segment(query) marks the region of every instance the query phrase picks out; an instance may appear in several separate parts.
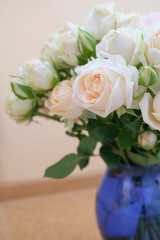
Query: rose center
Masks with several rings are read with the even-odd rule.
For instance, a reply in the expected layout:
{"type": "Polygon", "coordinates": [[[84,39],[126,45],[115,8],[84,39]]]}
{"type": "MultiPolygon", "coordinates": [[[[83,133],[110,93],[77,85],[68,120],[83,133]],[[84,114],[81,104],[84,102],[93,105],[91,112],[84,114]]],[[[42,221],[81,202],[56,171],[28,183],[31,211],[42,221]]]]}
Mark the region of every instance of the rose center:
{"type": "Polygon", "coordinates": [[[89,75],[86,80],[86,83],[85,84],[87,93],[93,98],[98,98],[103,89],[103,82],[101,74],[96,74],[94,75],[89,75]]]}

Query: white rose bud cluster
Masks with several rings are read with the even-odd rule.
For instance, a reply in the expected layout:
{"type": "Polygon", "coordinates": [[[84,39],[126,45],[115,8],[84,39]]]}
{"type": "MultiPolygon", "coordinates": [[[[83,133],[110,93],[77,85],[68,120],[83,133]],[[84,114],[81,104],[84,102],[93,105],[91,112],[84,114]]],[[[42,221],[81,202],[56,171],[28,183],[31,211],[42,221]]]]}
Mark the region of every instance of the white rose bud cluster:
{"type": "MultiPolygon", "coordinates": [[[[35,114],[45,108],[48,112],[44,115],[50,118],[55,115],[64,120],[76,120],[85,116],[84,110],[90,111],[92,115],[97,115],[104,118],[115,111],[120,115],[125,113],[140,114],[143,118],[143,123],[148,124],[149,130],[152,128],[160,131],[160,109],[159,105],[160,99],[160,26],[154,19],[150,25],[146,17],[142,17],[137,13],[131,13],[127,14],[117,12],[113,3],[106,3],[92,8],[87,17],[84,26],[78,26],[69,22],[59,31],[54,34],[50,34],[41,47],[40,52],[40,59],[34,59],[27,61],[19,68],[20,76],[20,81],[11,82],[12,90],[16,96],[9,97],[7,105],[8,111],[13,118],[17,119],[21,119],[28,115],[35,109],[35,114]]],[[[143,146],[142,140],[145,135],[140,135],[139,140],[139,144],[143,146]]],[[[149,135],[153,136],[153,133],[149,135]]]]}
{"type": "Polygon", "coordinates": [[[50,37],[49,38],[42,46],[40,50],[40,57],[43,61],[46,60],[50,62],[51,64],[55,64],[57,68],[64,68],[67,66],[74,67],[78,65],[78,63],[77,56],[81,55],[77,45],[78,29],[74,24],[68,23],[61,31],[54,35],[50,37]]]}

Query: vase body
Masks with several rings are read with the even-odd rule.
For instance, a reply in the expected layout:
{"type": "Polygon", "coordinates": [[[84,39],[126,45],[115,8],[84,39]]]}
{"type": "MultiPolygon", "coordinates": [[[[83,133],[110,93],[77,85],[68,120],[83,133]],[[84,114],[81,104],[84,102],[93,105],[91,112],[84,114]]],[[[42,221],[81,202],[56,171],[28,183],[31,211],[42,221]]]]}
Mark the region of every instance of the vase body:
{"type": "Polygon", "coordinates": [[[97,196],[96,206],[96,210],[97,220],[102,237],[107,240],[160,240],[160,165],[155,166],[139,167],[130,167],[120,166],[116,169],[108,168],[100,184],[97,196]]]}

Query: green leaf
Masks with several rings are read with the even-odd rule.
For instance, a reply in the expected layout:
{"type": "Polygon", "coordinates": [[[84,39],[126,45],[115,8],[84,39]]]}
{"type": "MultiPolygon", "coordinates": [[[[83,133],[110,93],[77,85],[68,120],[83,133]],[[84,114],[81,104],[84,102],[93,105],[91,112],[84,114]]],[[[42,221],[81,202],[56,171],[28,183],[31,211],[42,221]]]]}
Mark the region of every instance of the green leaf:
{"type": "Polygon", "coordinates": [[[100,155],[104,161],[108,166],[115,167],[120,163],[120,157],[112,152],[111,149],[110,149],[106,146],[102,146],[100,150],[100,155]]]}
{"type": "Polygon", "coordinates": [[[137,165],[145,166],[148,165],[159,164],[160,162],[155,156],[147,152],[141,152],[141,154],[135,153],[128,151],[126,151],[126,155],[130,161],[137,165]]]}
{"type": "Polygon", "coordinates": [[[96,146],[97,141],[93,138],[87,136],[83,138],[82,139],[80,142],[78,149],[78,153],[82,155],[86,155],[89,156],[93,155],[93,152],[96,146]]]}
{"type": "Polygon", "coordinates": [[[95,137],[98,140],[102,142],[104,142],[108,140],[109,139],[113,139],[117,137],[118,135],[118,130],[115,126],[111,125],[104,125],[106,126],[101,126],[93,130],[92,133],[95,137]]]}
{"type": "Polygon", "coordinates": [[[97,138],[97,141],[105,142],[110,139],[113,139],[118,136],[119,130],[116,126],[109,124],[104,124],[95,120],[91,119],[90,119],[87,126],[88,128],[89,134],[90,136],[95,138],[96,140],[97,138]]]}
{"type": "Polygon", "coordinates": [[[80,160],[84,158],[84,156],[78,156],[77,154],[71,153],[62,158],[60,161],[46,169],[44,176],[45,177],[55,178],[58,179],[63,178],[69,175],[75,168],[80,161],[80,160]]]}
{"type": "Polygon", "coordinates": [[[106,124],[110,124],[112,122],[113,124],[114,113],[113,112],[110,114],[105,118],[98,116],[97,117],[98,120],[102,123],[106,124]]]}
{"type": "Polygon", "coordinates": [[[133,138],[132,140],[131,132],[130,132],[126,130],[122,130],[121,132],[120,130],[120,134],[118,138],[118,144],[120,148],[125,149],[130,149],[133,143],[133,138]]]}
{"type": "Polygon", "coordinates": [[[89,163],[89,158],[84,158],[80,160],[79,165],[79,166],[81,170],[85,168],[85,166],[86,168],[89,163]]]}
{"type": "Polygon", "coordinates": [[[83,113],[83,116],[89,119],[96,119],[97,117],[95,116],[97,115],[87,110],[86,109],[83,113]]]}
{"type": "Polygon", "coordinates": [[[96,57],[96,49],[97,41],[87,32],[79,28],[78,29],[78,33],[77,44],[79,49],[81,53],[88,57],[92,57],[90,56],[96,57]]]}
{"type": "Polygon", "coordinates": [[[28,86],[24,84],[15,82],[11,82],[11,84],[10,82],[12,90],[17,97],[23,100],[28,99],[33,99],[34,96],[31,88],[28,86]]]}
{"type": "Polygon", "coordinates": [[[87,57],[80,55],[82,56],[77,56],[78,64],[79,65],[84,65],[88,63],[88,58],[87,57]]]}

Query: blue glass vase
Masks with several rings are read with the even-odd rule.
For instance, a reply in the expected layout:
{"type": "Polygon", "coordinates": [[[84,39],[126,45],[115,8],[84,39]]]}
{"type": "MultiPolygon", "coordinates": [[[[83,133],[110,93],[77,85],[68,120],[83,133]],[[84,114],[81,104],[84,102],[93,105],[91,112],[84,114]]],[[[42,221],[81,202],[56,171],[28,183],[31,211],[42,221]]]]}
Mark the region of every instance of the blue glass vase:
{"type": "Polygon", "coordinates": [[[107,240],[160,240],[160,165],[155,165],[153,166],[142,167],[124,166],[120,166],[117,168],[108,168],[103,178],[98,191],[96,205],[96,210],[97,220],[102,237],[107,240]]]}

